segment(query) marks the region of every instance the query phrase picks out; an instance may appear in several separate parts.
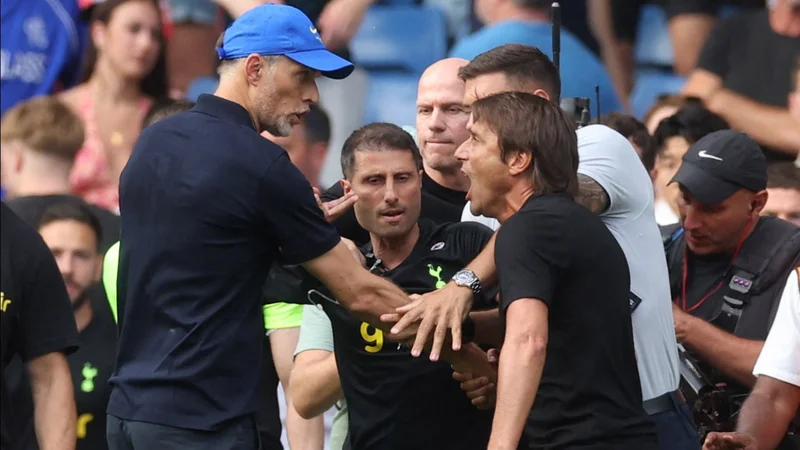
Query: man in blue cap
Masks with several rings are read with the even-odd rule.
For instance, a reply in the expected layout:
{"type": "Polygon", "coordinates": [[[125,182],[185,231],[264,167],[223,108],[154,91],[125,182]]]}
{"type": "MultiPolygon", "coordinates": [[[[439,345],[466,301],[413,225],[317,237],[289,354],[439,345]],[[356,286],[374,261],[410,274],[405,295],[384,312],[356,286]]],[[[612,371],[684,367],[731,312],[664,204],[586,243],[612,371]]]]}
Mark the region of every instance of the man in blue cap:
{"type": "MultiPolygon", "coordinates": [[[[194,108],[148,126],[141,135],[120,180],[121,233],[118,296],[119,349],[108,408],[107,432],[110,450],[170,448],[198,450],[259,449],[254,416],[260,404],[258,391],[264,329],[261,314],[261,287],[273,263],[301,265],[333,290],[344,306],[377,328],[389,329],[376,318],[408,302],[408,296],[390,282],[367,273],[325,218],[308,183],[283,150],[259,134],[264,131],[284,137],[319,98],[314,79],[321,75],[341,79],[351,74],[353,64],[327,51],[313,25],[301,11],[288,6],[269,4],[252,9],[238,18],[225,32],[217,50],[222,63],[220,86],[214,95],[201,95],[194,108]]],[[[341,201],[343,208],[356,200],[354,196],[341,201]]]]}

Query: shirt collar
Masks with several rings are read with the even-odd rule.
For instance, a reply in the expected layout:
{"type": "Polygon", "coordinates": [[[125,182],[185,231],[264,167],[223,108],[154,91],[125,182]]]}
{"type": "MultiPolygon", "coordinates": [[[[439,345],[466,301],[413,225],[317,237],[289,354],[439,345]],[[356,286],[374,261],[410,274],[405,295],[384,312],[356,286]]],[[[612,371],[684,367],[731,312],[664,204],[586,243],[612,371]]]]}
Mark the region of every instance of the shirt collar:
{"type": "Polygon", "coordinates": [[[237,124],[246,126],[256,131],[250,115],[246,109],[239,104],[211,94],[202,94],[199,97],[193,109],[196,111],[203,113],[222,119],[226,119],[237,124]]]}

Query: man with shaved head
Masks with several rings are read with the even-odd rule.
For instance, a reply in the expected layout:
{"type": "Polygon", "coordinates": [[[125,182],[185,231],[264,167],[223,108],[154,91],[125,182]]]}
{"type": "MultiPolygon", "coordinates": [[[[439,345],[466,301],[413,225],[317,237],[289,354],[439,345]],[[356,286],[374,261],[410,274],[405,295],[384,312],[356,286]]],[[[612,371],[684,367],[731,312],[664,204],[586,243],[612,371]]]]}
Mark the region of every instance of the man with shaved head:
{"type": "MultiPolygon", "coordinates": [[[[461,164],[454,156],[456,150],[468,137],[466,126],[469,116],[469,108],[464,105],[464,83],[458,76],[459,69],[468,64],[467,60],[459,58],[448,58],[436,62],[425,70],[420,79],[418,88],[416,129],[419,147],[423,160],[421,217],[437,223],[459,222],[466,202],[465,196],[469,186],[469,180],[460,170],[461,164]]],[[[358,224],[353,210],[347,210],[334,223],[341,236],[362,245],[369,240],[369,234],[358,224]]],[[[330,201],[343,196],[343,186],[338,182],[322,194],[322,201],[330,201]]]]}

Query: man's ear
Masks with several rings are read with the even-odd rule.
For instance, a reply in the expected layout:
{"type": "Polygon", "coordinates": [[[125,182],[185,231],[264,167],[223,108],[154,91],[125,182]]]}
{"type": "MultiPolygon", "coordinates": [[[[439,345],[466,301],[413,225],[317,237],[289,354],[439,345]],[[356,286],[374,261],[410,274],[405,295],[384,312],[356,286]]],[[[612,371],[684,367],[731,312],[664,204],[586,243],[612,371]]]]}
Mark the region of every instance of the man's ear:
{"type": "Polygon", "coordinates": [[[755,194],[755,195],[751,204],[751,213],[755,216],[759,215],[765,206],[768,199],[768,191],[765,189],[755,194]]]}
{"type": "Polygon", "coordinates": [[[506,161],[510,175],[514,176],[527,171],[533,165],[533,157],[531,152],[527,152],[515,150],[507,154],[506,161]]]}
{"type": "Polygon", "coordinates": [[[352,191],[352,187],[350,183],[347,179],[343,179],[339,181],[341,182],[340,183],[343,188],[344,192],[344,194],[346,194],[352,191]]]}
{"type": "Polygon", "coordinates": [[[549,101],[551,101],[551,100],[548,93],[545,90],[541,89],[536,89],[533,93],[533,94],[541,97],[549,101]]]}
{"type": "Polygon", "coordinates": [[[254,53],[247,56],[243,64],[244,64],[245,75],[247,79],[250,84],[256,84],[260,79],[262,75],[262,70],[265,62],[261,56],[254,53]]]}

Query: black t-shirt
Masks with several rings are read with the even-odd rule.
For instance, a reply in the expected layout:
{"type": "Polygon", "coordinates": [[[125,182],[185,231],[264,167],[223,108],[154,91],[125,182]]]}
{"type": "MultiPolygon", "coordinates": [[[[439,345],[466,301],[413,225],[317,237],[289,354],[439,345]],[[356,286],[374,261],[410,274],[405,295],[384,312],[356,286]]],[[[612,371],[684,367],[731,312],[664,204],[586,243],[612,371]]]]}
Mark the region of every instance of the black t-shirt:
{"type": "MultiPolygon", "coordinates": [[[[698,67],[713,73],[721,77],[725,88],[766,105],[787,108],[788,100],[787,93],[794,89],[793,70],[800,52],[800,39],[780,35],[774,32],[769,23],[768,9],[762,7],[760,10],[743,12],[729,18],[720,23],[707,39],[698,60],[698,67]]],[[[791,155],[764,148],[765,154],[769,160],[778,160],[793,159],[791,155]]]]}
{"type": "Polygon", "coordinates": [[[14,198],[6,201],[8,205],[21,219],[34,228],[37,228],[42,215],[47,208],[55,204],[66,202],[72,202],[81,204],[85,206],[93,213],[100,223],[102,235],[100,250],[104,254],[113,244],[119,240],[120,220],[119,216],[107,210],[86,202],[79,197],[68,195],[42,195],[40,196],[30,196],[14,198]]]}
{"type": "Polygon", "coordinates": [[[495,253],[500,289],[501,307],[504,314],[514,301],[528,298],[539,299],[547,305],[549,330],[546,359],[539,388],[526,426],[524,439],[531,448],[638,449],[657,448],[654,426],[643,410],[640,382],[635,356],[628,296],[630,283],[627,261],[616,240],[599,218],[578,204],[567,194],[532,196],[498,231],[495,253]]]}
{"type": "MultiPolygon", "coordinates": [[[[352,450],[393,450],[485,449],[488,442],[492,413],[475,409],[452,376],[453,370],[447,362],[432,363],[425,357],[416,358],[410,355],[409,350],[384,338],[383,332],[359,320],[338,304],[320,301],[332,323],[336,359],[349,416],[349,437],[352,450]]],[[[441,287],[459,270],[477,256],[491,237],[492,231],[478,223],[464,223],[437,225],[424,219],[419,222],[421,235],[410,255],[397,267],[389,271],[377,269],[373,273],[380,273],[409,293],[426,293],[441,287]]],[[[476,307],[488,307],[491,293],[476,299],[476,307]]],[[[362,249],[372,261],[370,245],[362,249]]]]}
{"type": "MultiPolygon", "coordinates": [[[[79,333],[80,349],[68,357],[77,411],[77,450],[104,450],[108,448],[106,434],[106,409],[111,389],[108,380],[113,370],[117,345],[117,328],[107,300],[103,295],[96,295],[89,298],[93,308],[93,317],[89,324],[79,333]]],[[[6,370],[6,374],[9,378],[8,384],[11,397],[17,411],[25,410],[24,416],[31,419],[26,423],[21,425],[20,436],[24,436],[24,441],[18,450],[38,450],[33,419],[33,403],[29,379],[19,358],[15,358],[6,370]]]]}
{"type": "Polygon", "coordinates": [[[0,206],[0,409],[2,416],[0,423],[0,448],[13,448],[18,438],[13,432],[32,419],[16,414],[14,402],[10,401],[4,374],[7,365],[16,355],[24,362],[55,352],[73,353],[78,347],[78,335],[69,297],[61,275],[52,254],[38,233],[19,218],[3,202],[0,206]]]}
{"type": "MultiPolygon", "coordinates": [[[[420,217],[432,221],[437,224],[460,222],[463,209],[466,203],[466,192],[456,191],[440,185],[423,172],[422,185],[422,200],[420,217]]],[[[341,236],[354,241],[357,245],[361,246],[369,242],[369,233],[358,224],[354,211],[350,209],[337,220],[334,225],[341,236]]],[[[343,188],[340,183],[336,183],[322,194],[322,201],[330,201],[344,196],[343,188]]]]}
{"type": "Polygon", "coordinates": [[[172,116],[144,129],[120,178],[121,235],[118,301],[120,336],[116,370],[110,381],[113,387],[107,412],[119,418],[198,430],[218,430],[228,422],[257,412],[262,400],[257,396],[263,353],[264,327],[260,291],[273,263],[300,264],[325,254],[341,241],[334,228],[326,222],[305,177],[294,167],[285,151],[255,131],[249,114],[242,106],[212,95],[202,95],[192,110],[172,116]]]}

